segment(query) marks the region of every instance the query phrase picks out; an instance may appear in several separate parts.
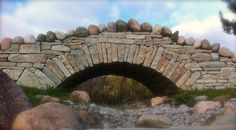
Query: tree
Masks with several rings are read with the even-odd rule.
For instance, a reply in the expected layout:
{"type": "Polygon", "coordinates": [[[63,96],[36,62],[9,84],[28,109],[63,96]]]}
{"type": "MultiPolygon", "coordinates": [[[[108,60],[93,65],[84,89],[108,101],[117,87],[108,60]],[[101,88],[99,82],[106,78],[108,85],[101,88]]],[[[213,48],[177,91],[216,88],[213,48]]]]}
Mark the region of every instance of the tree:
{"type": "MultiPolygon", "coordinates": [[[[223,26],[223,30],[227,33],[229,34],[233,34],[236,35],[236,21],[235,21],[236,19],[231,21],[225,18],[224,17],[222,12],[220,10],[219,14],[221,22],[223,26]]],[[[227,3],[229,10],[236,15],[236,0],[222,0],[227,3]]]]}

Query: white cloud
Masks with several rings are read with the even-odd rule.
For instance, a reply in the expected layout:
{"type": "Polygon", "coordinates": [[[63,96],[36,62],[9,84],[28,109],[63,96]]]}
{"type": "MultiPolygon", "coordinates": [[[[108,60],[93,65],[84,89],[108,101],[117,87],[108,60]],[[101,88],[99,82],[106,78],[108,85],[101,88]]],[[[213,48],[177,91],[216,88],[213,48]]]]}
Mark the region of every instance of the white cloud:
{"type": "Polygon", "coordinates": [[[233,51],[236,51],[236,36],[230,35],[223,32],[222,26],[218,16],[210,16],[205,19],[201,21],[199,20],[193,20],[186,22],[180,24],[172,28],[173,31],[179,30],[180,34],[186,37],[188,37],[193,36],[194,38],[203,39],[208,39],[212,44],[216,42],[220,43],[221,45],[229,48],[233,51]]]}

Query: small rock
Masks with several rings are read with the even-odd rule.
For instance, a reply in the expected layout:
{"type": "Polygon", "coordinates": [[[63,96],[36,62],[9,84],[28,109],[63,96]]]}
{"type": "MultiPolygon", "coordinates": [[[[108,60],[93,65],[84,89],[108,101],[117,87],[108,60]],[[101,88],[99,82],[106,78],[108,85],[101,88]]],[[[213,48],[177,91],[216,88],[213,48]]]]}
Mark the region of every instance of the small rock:
{"type": "Polygon", "coordinates": [[[176,31],[172,34],[171,39],[172,41],[177,42],[179,33],[179,31],[176,31]]]}
{"type": "Polygon", "coordinates": [[[192,54],[191,58],[193,61],[202,62],[206,62],[211,60],[212,58],[210,54],[202,53],[197,53],[193,55],[192,54]]]}
{"type": "Polygon", "coordinates": [[[170,37],[172,35],[172,31],[167,27],[165,25],[162,29],[161,35],[164,37],[170,37]]]}
{"type": "Polygon", "coordinates": [[[14,38],[13,37],[12,42],[14,44],[20,44],[24,43],[24,38],[22,36],[18,36],[14,38]]]}
{"type": "Polygon", "coordinates": [[[1,47],[1,51],[2,49],[3,51],[8,49],[8,47],[9,49],[12,43],[12,40],[9,38],[3,38],[1,41],[1,45],[0,43],[1,47]]]}
{"type": "Polygon", "coordinates": [[[219,50],[220,57],[221,56],[231,58],[233,56],[233,52],[228,48],[224,47],[221,47],[219,50]]]}
{"type": "Polygon", "coordinates": [[[167,100],[167,97],[165,96],[161,97],[156,97],[151,99],[151,106],[154,106],[162,104],[167,100]]]}
{"type": "Polygon", "coordinates": [[[201,96],[196,96],[194,99],[196,102],[203,101],[207,100],[209,98],[207,96],[203,95],[201,96]]]}
{"type": "Polygon", "coordinates": [[[205,39],[201,41],[201,49],[205,49],[210,50],[211,48],[211,46],[208,40],[206,39],[205,39]]]}
{"type": "Polygon", "coordinates": [[[110,32],[117,32],[117,28],[116,23],[112,22],[109,22],[107,25],[107,31],[110,32]]]}
{"type": "Polygon", "coordinates": [[[95,25],[91,25],[88,27],[88,31],[89,35],[98,35],[99,31],[99,28],[95,25]]]}
{"type": "Polygon", "coordinates": [[[39,34],[36,39],[37,42],[45,42],[46,40],[46,35],[42,34],[39,34]]]}
{"type": "Polygon", "coordinates": [[[215,61],[219,61],[220,59],[219,53],[211,53],[212,60],[215,61]]]}
{"type": "Polygon", "coordinates": [[[65,33],[60,31],[56,31],[55,34],[58,40],[64,40],[66,37],[65,33]]]}
{"type": "Polygon", "coordinates": [[[136,20],[132,19],[131,18],[128,22],[129,30],[132,32],[140,32],[141,30],[141,28],[139,24],[136,20]]]}
{"type": "Polygon", "coordinates": [[[200,39],[196,39],[193,45],[194,48],[197,49],[201,47],[201,40],[200,39]]]}
{"type": "Polygon", "coordinates": [[[216,43],[212,44],[211,48],[213,52],[218,52],[220,48],[220,44],[219,43],[216,43]]]}
{"type": "Polygon", "coordinates": [[[148,115],[143,115],[139,117],[137,122],[138,126],[148,128],[166,128],[171,126],[172,124],[172,122],[170,118],[166,116],[162,115],[156,115],[146,114],[148,115]]]}
{"type": "Polygon", "coordinates": [[[36,42],[36,40],[34,36],[30,34],[31,35],[26,35],[24,38],[24,43],[28,43],[32,44],[36,42]]]}
{"type": "Polygon", "coordinates": [[[89,94],[85,91],[73,91],[70,95],[70,97],[74,99],[75,101],[79,102],[83,101],[84,102],[90,102],[90,98],[89,94]]]}
{"type": "Polygon", "coordinates": [[[221,106],[220,102],[216,101],[201,101],[196,104],[195,105],[193,109],[194,112],[200,113],[204,113],[208,111],[209,110],[214,110],[221,107],[221,106]]]}
{"type": "Polygon", "coordinates": [[[88,32],[87,28],[80,26],[81,27],[77,27],[75,31],[75,35],[79,37],[87,37],[88,36],[88,32]]]}
{"type": "Polygon", "coordinates": [[[185,42],[185,37],[183,36],[179,36],[177,40],[177,44],[180,45],[182,45],[183,46],[185,42]]]}
{"type": "Polygon", "coordinates": [[[154,25],[153,29],[153,33],[156,34],[161,34],[162,28],[159,24],[155,24],[157,25],[154,25]]]}
{"type": "Polygon", "coordinates": [[[99,31],[100,32],[105,32],[107,30],[105,25],[104,24],[100,24],[98,25],[99,31]]]}
{"type": "Polygon", "coordinates": [[[194,44],[195,40],[193,37],[190,37],[185,40],[185,44],[191,46],[194,44]]]}
{"type": "Polygon", "coordinates": [[[67,33],[65,33],[66,37],[70,37],[75,35],[75,31],[72,29],[69,30],[65,32],[67,33]]]}
{"type": "Polygon", "coordinates": [[[98,125],[96,121],[92,115],[86,110],[79,110],[78,113],[79,117],[86,123],[86,127],[89,128],[93,128],[97,126],[98,125]]]}
{"type": "Polygon", "coordinates": [[[152,27],[149,23],[145,22],[146,23],[143,23],[140,25],[142,33],[143,32],[152,32],[152,27]]]}
{"type": "Polygon", "coordinates": [[[58,130],[64,128],[68,128],[78,130],[84,130],[83,126],[80,121],[79,123],[76,114],[70,108],[65,106],[58,103],[47,103],[40,105],[31,109],[24,111],[21,113],[17,115],[13,124],[12,130],[58,130]]]}
{"type": "Polygon", "coordinates": [[[55,33],[51,31],[48,31],[47,34],[47,41],[52,42],[54,42],[56,39],[55,33]]]}
{"type": "Polygon", "coordinates": [[[128,24],[122,20],[118,20],[116,23],[117,28],[117,32],[127,32],[128,30],[128,24]]]}
{"type": "Polygon", "coordinates": [[[60,102],[59,98],[46,95],[36,95],[37,98],[40,98],[40,104],[51,102],[55,102],[58,103],[60,102]]]}

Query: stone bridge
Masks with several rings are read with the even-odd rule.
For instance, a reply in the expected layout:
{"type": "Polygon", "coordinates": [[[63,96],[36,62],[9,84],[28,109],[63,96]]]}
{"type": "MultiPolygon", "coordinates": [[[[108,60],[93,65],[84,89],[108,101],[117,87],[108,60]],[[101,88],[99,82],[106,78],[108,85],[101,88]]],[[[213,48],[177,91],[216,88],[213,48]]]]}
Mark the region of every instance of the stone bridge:
{"type": "Polygon", "coordinates": [[[23,38],[19,36],[12,39],[8,38],[4,38],[1,42],[0,61],[0,68],[21,85],[35,87],[58,86],[70,90],[79,84],[87,80],[98,76],[112,74],[132,78],[144,84],[153,92],[163,94],[171,93],[175,88],[182,88],[186,89],[191,88],[215,88],[236,87],[236,65],[235,61],[236,57],[230,50],[217,44],[210,44],[207,39],[201,40],[191,38],[185,38],[182,36],[178,36],[178,31],[173,34],[169,28],[156,25],[153,27],[147,23],[140,24],[136,21],[132,19],[127,23],[119,19],[116,23],[112,22],[108,23],[107,27],[101,25],[99,26],[91,25],[87,28],[83,27],[79,27],[74,30],[70,30],[65,33],[59,31],[55,32],[50,31],[45,35],[40,33],[35,39],[33,35],[28,35],[23,38]]]}

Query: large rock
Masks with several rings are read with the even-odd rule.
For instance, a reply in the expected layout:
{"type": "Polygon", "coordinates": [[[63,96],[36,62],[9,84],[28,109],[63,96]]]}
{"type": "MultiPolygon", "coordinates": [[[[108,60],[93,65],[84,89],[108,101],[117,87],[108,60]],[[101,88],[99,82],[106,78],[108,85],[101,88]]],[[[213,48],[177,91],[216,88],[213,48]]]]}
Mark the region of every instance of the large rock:
{"type": "Polygon", "coordinates": [[[170,37],[172,35],[172,31],[167,27],[165,25],[162,29],[161,35],[164,37],[170,37]]]}
{"type": "Polygon", "coordinates": [[[201,41],[201,49],[205,49],[210,50],[211,48],[211,46],[208,40],[206,39],[205,39],[201,41]]]}
{"type": "Polygon", "coordinates": [[[183,46],[185,42],[185,37],[183,36],[179,36],[177,40],[177,44],[180,45],[182,45],[183,46]]]}
{"type": "Polygon", "coordinates": [[[221,47],[219,50],[220,57],[221,56],[231,58],[233,56],[233,52],[228,48],[224,47],[221,47]]]}
{"type": "Polygon", "coordinates": [[[23,112],[18,115],[15,120],[13,126],[12,130],[59,130],[65,128],[67,128],[77,130],[84,130],[83,126],[82,125],[80,121],[79,123],[76,114],[69,108],[65,106],[58,103],[46,103],[33,108],[23,112]]]}
{"type": "Polygon", "coordinates": [[[171,39],[173,42],[177,42],[179,34],[179,31],[176,31],[172,34],[171,39]]]}
{"type": "Polygon", "coordinates": [[[15,44],[19,44],[24,43],[24,38],[21,36],[16,36],[16,37],[12,39],[12,43],[15,44]]]}
{"type": "Polygon", "coordinates": [[[12,43],[12,40],[9,38],[3,38],[1,41],[1,45],[0,43],[1,47],[1,51],[2,49],[3,51],[8,49],[8,47],[9,49],[12,43]]]}
{"type": "Polygon", "coordinates": [[[91,25],[88,27],[88,31],[89,35],[98,35],[99,31],[99,28],[95,25],[91,25]]]}
{"type": "Polygon", "coordinates": [[[56,39],[55,33],[51,31],[48,31],[47,34],[47,41],[52,42],[54,42],[56,39]]]}
{"type": "Polygon", "coordinates": [[[44,34],[39,34],[36,39],[37,42],[45,42],[46,40],[46,35],[44,34]]]}
{"type": "Polygon", "coordinates": [[[148,128],[166,128],[172,125],[172,122],[170,118],[166,116],[162,115],[156,115],[146,114],[148,115],[143,115],[139,117],[137,122],[138,126],[148,128]]]}
{"type": "Polygon", "coordinates": [[[193,61],[202,62],[206,62],[211,60],[212,58],[210,54],[202,53],[197,53],[193,55],[192,54],[191,58],[193,61]]]}
{"type": "Polygon", "coordinates": [[[104,24],[100,24],[98,25],[99,31],[100,32],[105,32],[107,29],[105,25],[104,24]]]}
{"type": "Polygon", "coordinates": [[[146,22],[145,22],[140,25],[142,33],[143,32],[152,32],[152,25],[146,22]]]}
{"type": "Polygon", "coordinates": [[[31,43],[32,44],[36,42],[36,40],[34,36],[35,35],[30,34],[28,36],[27,34],[24,38],[24,43],[31,43]]]}
{"type": "Polygon", "coordinates": [[[64,40],[66,37],[65,33],[60,31],[56,31],[55,34],[57,39],[60,40],[64,40]]]}
{"type": "Polygon", "coordinates": [[[196,49],[200,48],[201,46],[201,40],[200,39],[196,39],[194,42],[193,48],[194,47],[196,49]]]}
{"type": "Polygon", "coordinates": [[[195,40],[193,37],[190,37],[185,40],[185,44],[191,46],[194,44],[195,40]]]}
{"type": "Polygon", "coordinates": [[[219,43],[216,43],[212,44],[211,48],[213,52],[218,52],[220,48],[220,44],[219,43]]]}
{"type": "Polygon", "coordinates": [[[117,28],[117,32],[127,32],[128,30],[128,25],[125,21],[121,20],[117,20],[116,24],[117,28]]]}
{"type": "Polygon", "coordinates": [[[162,28],[159,24],[155,24],[157,25],[154,25],[153,29],[153,33],[156,34],[161,34],[162,28]]]}
{"type": "Polygon", "coordinates": [[[79,37],[87,37],[88,36],[88,32],[87,28],[80,26],[78,27],[77,27],[75,31],[75,35],[79,37]]]}
{"type": "Polygon", "coordinates": [[[90,98],[89,94],[85,91],[73,91],[70,95],[70,97],[74,99],[75,101],[79,102],[83,101],[81,102],[90,102],[90,98]]]}
{"type": "Polygon", "coordinates": [[[208,111],[209,110],[213,110],[217,109],[221,107],[221,103],[217,101],[201,101],[196,104],[195,105],[193,109],[194,112],[200,113],[204,113],[208,111]]]}
{"type": "Polygon", "coordinates": [[[132,32],[140,32],[141,30],[141,28],[139,24],[136,20],[132,19],[131,18],[128,22],[129,30],[132,32]]]}
{"type": "Polygon", "coordinates": [[[112,22],[109,22],[107,25],[107,31],[110,32],[117,32],[117,28],[116,23],[112,22]]]}

